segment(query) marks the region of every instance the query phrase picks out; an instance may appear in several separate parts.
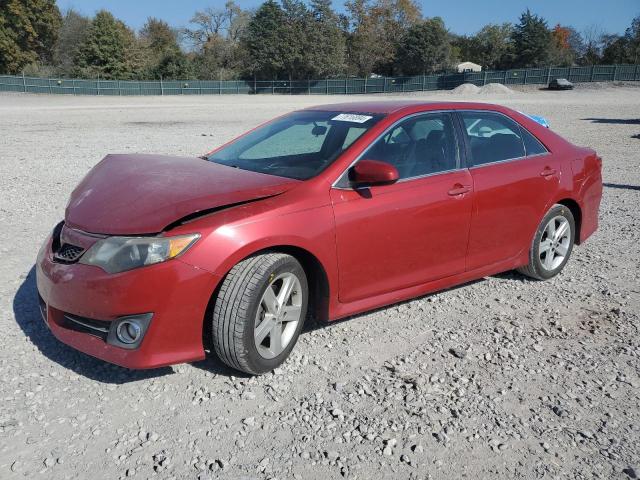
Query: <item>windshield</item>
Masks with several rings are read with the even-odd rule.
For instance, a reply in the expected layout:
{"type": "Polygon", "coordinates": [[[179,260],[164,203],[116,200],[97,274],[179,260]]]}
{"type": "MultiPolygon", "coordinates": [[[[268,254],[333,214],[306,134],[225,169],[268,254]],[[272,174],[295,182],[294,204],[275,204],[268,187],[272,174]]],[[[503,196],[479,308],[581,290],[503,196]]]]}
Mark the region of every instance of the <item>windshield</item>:
{"type": "Polygon", "coordinates": [[[382,115],[355,113],[316,111],[299,111],[278,119],[251,132],[207,156],[209,161],[250,171],[304,180],[315,176],[333,162],[337,157],[383,117],[382,115]]]}

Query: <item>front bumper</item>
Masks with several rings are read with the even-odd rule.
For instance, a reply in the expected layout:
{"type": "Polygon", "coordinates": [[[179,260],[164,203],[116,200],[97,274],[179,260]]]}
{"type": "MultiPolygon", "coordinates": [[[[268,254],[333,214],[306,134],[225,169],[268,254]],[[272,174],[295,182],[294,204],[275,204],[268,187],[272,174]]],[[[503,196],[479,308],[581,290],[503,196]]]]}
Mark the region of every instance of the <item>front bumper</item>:
{"type": "Polygon", "coordinates": [[[36,267],[36,278],[43,316],[52,333],[62,342],[82,352],[114,364],[133,369],[144,369],[200,360],[205,357],[202,333],[206,308],[220,278],[213,274],[184,263],[178,259],[117,274],[108,274],[98,267],[79,264],[64,264],[53,261],[51,244],[52,240],[48,238],[38,256],[36,267]],[[98,325],[106,325],[122,317],[140,314],[153,314],[152,318],[139,346],[133,350],[110,344],[99,336],[70,327],[65,316],[96,320],[98,325]]]}

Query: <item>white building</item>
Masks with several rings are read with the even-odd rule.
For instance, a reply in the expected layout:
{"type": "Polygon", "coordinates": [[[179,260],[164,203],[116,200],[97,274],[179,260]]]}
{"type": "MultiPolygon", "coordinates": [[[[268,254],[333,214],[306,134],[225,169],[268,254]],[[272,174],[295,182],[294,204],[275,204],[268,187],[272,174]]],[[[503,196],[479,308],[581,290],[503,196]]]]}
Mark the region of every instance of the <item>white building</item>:
{"type": "Polygon", "coordinates": [[[471,72],[478,72],[482,71],[482,67],[480,65],[470,62],[464,62],[457,65],[457,69],[458,73],[471,72]]]}

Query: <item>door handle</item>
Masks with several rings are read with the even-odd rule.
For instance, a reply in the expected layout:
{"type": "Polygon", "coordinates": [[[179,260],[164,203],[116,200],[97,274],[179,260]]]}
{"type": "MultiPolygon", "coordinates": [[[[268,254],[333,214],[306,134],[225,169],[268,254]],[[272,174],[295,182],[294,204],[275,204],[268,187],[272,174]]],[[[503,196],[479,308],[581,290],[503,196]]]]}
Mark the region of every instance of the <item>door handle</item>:
{"type": "Polygon", "coordinates": [[[556,174],[557,172],[557,170],[549,167],[545,167],[543,171],[539,174],[544,177],[548,177],[556,174]]]}
{"type": "Polygon", "coordinates": [[[460,184],[455,184],[452,189],[448,191],[448,195],[451,196],[459,196],[464,194],[470,192],[471,188],[468,186],[464,186],[460,184]]]}

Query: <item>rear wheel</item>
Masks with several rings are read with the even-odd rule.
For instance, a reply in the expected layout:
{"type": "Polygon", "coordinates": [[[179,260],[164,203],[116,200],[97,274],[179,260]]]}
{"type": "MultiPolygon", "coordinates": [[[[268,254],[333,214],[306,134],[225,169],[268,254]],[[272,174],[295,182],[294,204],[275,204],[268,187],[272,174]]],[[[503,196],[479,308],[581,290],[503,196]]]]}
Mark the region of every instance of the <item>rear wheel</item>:
{"type": "Polygon", "coordinates": [[[216,299],[213,315],[213,343],[216,353],[223,362],[232,367],[250,374],[261,374],[272,370],[284,362],[295,345],[305,319],[309,297],[307,279],[303,268],[295,258],[289,255],[278,253],[268,253],[251,257],[237,264],[224,279],[216,299]]]}
{"type": "Polygon", "coordinates": [[[573,248],[575,237],[575,221],[570,209],[563,205],[557,204],[550,209],[542,220],[534,236],[529,254],[529,264],[518,269],[520,273],[539,280],[546,280],[558,274],[564,267],[568,261],[573,248]]]}

